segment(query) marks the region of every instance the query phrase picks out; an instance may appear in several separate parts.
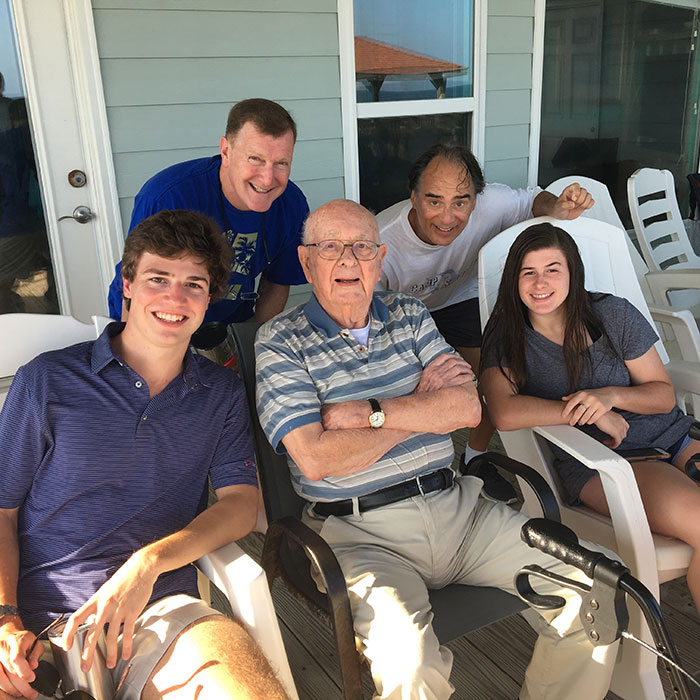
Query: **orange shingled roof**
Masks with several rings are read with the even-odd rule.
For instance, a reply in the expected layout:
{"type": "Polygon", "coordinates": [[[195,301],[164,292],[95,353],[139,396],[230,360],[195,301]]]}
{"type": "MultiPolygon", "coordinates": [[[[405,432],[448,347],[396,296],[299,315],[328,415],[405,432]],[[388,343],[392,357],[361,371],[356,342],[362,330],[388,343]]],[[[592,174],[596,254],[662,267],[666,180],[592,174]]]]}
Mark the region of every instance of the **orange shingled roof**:
{"type": "Polygon", "coordinates": [[[410,51],[365,37],[355,36],[355,58],[356,74],[361,75],[429,74],[434,73],[442,73],[462,70],[467,67],[410,51]]]}

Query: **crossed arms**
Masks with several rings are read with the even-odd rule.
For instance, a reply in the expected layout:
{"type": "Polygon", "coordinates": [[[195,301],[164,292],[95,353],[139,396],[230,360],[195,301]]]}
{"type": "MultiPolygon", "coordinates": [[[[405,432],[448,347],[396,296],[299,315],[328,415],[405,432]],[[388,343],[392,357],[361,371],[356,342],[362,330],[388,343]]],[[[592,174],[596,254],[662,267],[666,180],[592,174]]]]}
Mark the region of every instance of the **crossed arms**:
{"type": "Polygon", "coordinates": [[[290,456],[307,478],[315,480],[359,472],[371,466],[392,448],[414,432],[427,432],[443,434],[465,426],[473,427],[480,422],[481,409],[470,366],[455,353],[443,353],[425,367],[420,381],[413,393],[402,397],[381,399],[381,405],[386,417],[383,428],[375,430],[369,427],[368,420],[370,409],[368,401],[348,401],[323,405],[321,410],[322,420],[296,428],[283,437],[282,441],[290,456]]]}

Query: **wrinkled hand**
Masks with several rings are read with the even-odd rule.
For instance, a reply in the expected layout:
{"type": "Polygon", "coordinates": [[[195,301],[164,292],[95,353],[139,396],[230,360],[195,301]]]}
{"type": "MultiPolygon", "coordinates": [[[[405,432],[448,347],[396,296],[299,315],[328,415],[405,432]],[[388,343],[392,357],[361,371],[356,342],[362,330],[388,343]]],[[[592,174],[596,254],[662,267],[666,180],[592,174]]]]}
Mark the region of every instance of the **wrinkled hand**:
{"type": "Polygon", "coordinates": [[[593,424],[604,414],[613,408],[613,398],[612,393],[608,387],[598,389],[582,390],[561,398],[565,405],[562,411],[562,417],[568,421],[569,425],[577,425],[593,424]]]}
{"type": "Polygon", "coordinates": [[[552,207],[551,215],[556,218],[564,220],[571,220],[580,216],[585,210],[590,209],[595,202],[589,192],[577,183],[573,183],[564,189],[552,207]]]}
{"type": "Polygon", "coordinates": [[[432,391],[447,387],[467,384],[474,382],[474,374],[470,366],[465,360],[455,353],[443,353],[436,358],[424,369],[419,383],[413,393],[419,393],[432,391]]]}
{"type": "Polygon", "coordinates": [[[321,408],[322,423],[324,430],[369,428],[369,416],[371,412],[371,406],[367,400],[355,400],[336,403],[324,404],[321,408]]]}
{"type": "Polygon", "coordinates": [[[29,684],[35,680],[34,671],[44,650],[42,644],[36,644],[29,659],[26,657],[36,637],[33,633],[22,628],[20,624],[13,620],[9,620],[0,626],[0,690],[13,697],[35,698],[38,694],[29,684]]]}
{"type": "Polygon", "coordinates": [[[620,414],[613,411],[609,411],[595,421],[595,425],[602,431],[611,437],[602,442],[612,449],[617,448],[627,435],[629,424],[620,414]]]}
{"type": "Polygon", "coordinates": [[[87,602],[72,614],[66,625],[63,638],[66,649],[70,649],[78,626],[93,614],[94,616],[90,631],[86,635],[82,654],[81,669],[85,672],[90,669],[98,639],[105,624],[109,625],[106,634],[106,666],[113,669],[116,664],[118,653],[118,637],[122,624],[122,659],[128,659],[131,655],[135,621],[143,611],[150,597],[157,576],[148,565],[140,551],[136,551],[95,593],[87,602]]]}

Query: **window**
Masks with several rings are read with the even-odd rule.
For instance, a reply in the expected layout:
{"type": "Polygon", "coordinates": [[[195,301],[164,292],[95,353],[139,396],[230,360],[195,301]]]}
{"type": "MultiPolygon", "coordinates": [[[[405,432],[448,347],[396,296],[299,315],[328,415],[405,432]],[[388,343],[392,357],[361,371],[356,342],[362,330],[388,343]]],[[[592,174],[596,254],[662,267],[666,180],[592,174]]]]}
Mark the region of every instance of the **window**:
{"type": "Polygon", "coordinates": [[[572,2],[568,0],[547,0],[546,11],[539,175],[539,183],[544,186],[563,175],[576,174],[598,179],[606,184],[624,223],[631,228],[627,205],[626,179],[638,168],[649,167],[672,170],[681,211],[687,214],[688,192],[687,174],[698,170],[698,115],[700,63],[696,47],[700,4],[698,0],[653,1],[649,0],[595,0],[591,2],[572,2]]]}
{"type": "Polygon", "coordinates": [[[473,141],[475,98],[475,65],[474,0],[439,0],[429,3],[412,0],[339,0],[341,30],[341,59],[344,77],[343,90],[345,121],[353,121],[345,129],[346,150],[346,190],[348,195],[377,212],[408,196],[407,176],[410,166],[423,151],[437,142],[458,142],[471,146],[473,141]]]}

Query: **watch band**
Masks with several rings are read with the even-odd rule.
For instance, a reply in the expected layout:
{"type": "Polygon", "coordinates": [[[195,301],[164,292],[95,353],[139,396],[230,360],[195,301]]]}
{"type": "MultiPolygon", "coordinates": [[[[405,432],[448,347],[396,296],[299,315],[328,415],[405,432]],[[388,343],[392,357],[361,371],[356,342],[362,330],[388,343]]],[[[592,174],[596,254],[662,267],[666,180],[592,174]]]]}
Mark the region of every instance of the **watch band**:
{"type": "Polygon", "coordinates": [[[20,610],[16,606],[10,605],[0,605],[0,622],[4,617],[13,616],[20,616],[20,610]]]}
{"type": "Polygon", "coordinates": [[[380,405],[377,399],[373,398],[368,398],[370,399],[367,399],[370,404],[373,413],[376,412],[381,412],[382,410],[380,405]]]}

